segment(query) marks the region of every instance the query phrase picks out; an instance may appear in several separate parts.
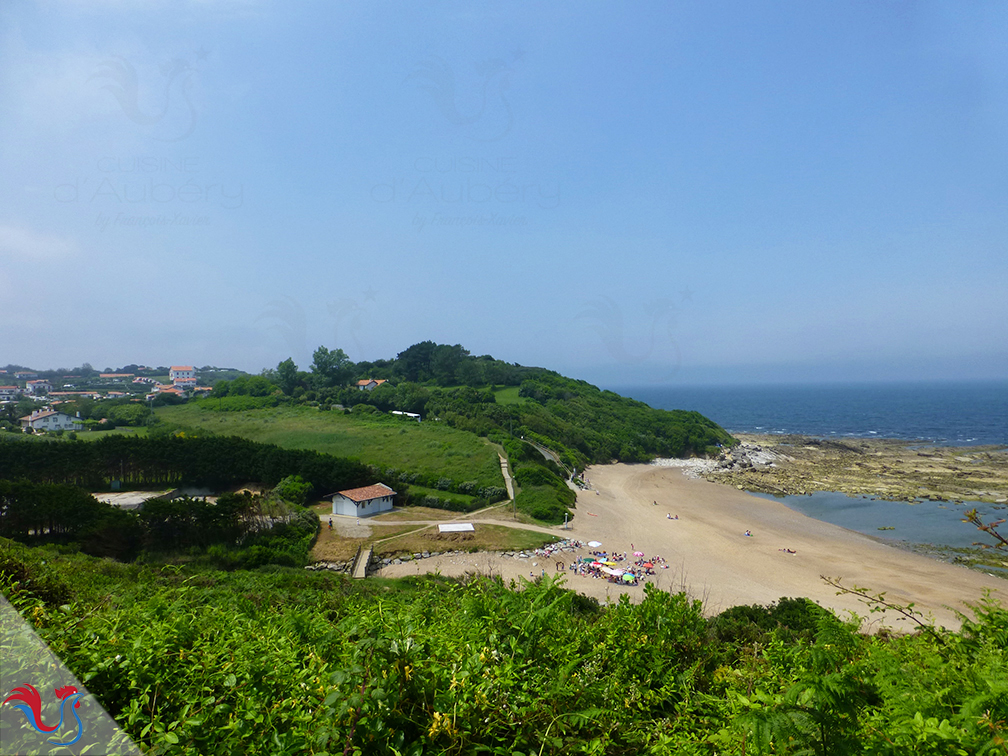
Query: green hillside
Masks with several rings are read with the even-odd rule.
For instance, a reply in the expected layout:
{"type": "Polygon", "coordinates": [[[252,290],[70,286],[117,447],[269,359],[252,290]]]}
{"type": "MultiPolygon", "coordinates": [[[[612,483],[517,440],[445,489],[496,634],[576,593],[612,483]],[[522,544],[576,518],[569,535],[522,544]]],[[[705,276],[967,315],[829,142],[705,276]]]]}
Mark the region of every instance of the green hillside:
{"type": "Polygon", "coordinates": [[[155,409],[156,417],[167,424],[222,435],[234,435],[287,448],[307,449],[347,458],[354,458],[376,467],[451,479],[458,482],[474,481],[480,486],[503,486],[497,450],[486,440],[443,424],[410,421],[383,414],[320,412],[315,407],[292,405],[232,412],[215,411],[213,399],[155,409]]]}

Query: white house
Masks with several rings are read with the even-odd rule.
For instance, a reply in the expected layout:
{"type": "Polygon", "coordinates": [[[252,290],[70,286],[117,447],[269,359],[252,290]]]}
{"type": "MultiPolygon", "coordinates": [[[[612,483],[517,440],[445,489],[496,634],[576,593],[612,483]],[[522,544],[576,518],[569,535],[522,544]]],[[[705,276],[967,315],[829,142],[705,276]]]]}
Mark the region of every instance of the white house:
{"type": "Polygon", "coordinates": [[[35,395],[46,394],[52,391],[52,386],[50,382],[41,378],[40,380],[29,380],[26,384],[26,393],[35,395]]]}
{"type": "Polygon", "coordinates": [[[14,376],[16,380],[25,380],[34,379],[38,378],[37,373],[33,372],[25,371],[19,371],[15,372],[14,376]]]}
{"type": "Polygon", "coordinates": [[[12,401],[18,397],[21,393],[21,389],[17,386],[0,386],[0,401],[12,401]]]}
{"type": "Polygon", "coordinates": [[[375,485],[349,490],[341,491],[332,495],[333,507],[331,512],[335,515],[343,515],[360,517],[376,515],[382,512],[392,510],[395,491],[386,485],[380,483],[375,485]]]}
{"type": "Polygon", "coordinates": [[[83,421],[65,414],[51,410],[40,410],[20,419],[21,424],[24,431],[35,431],[80,430],[83,426],[83,421]]]}
{"type": "Polygon", "coordinates": [[[388,381],[385,379],[362,379],[357,382],[358,389],[362,391],[366,390],[370,391],[388,381]]]}
{"type": "Polygon", "coordinates": [[[193,366],[171,366],[169,376],[171,383],[177,385],[181,383],[191,384],[194,387],[196,383],[196,378],[193,366]]]}

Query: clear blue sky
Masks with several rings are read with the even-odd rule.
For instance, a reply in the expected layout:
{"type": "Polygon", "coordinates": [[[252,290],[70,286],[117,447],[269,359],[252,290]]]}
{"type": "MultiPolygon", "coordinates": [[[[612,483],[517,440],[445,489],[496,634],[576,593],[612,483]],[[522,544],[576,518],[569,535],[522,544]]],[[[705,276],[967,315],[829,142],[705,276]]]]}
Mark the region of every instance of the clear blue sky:
{"type": "Polygon", "coordinates": [[[0,13],[0,361],[35,366],[209,363],[256,371],[291,356],[304,368],[317,345],[344,348],[354,360],[389,357],[418,340],[432,339],[605,384],[1007,378],[1008,367],[1008,5],[1001,3],[868,2],[480,4],[476,3],[64,2],[6,0],[0,13]]]}

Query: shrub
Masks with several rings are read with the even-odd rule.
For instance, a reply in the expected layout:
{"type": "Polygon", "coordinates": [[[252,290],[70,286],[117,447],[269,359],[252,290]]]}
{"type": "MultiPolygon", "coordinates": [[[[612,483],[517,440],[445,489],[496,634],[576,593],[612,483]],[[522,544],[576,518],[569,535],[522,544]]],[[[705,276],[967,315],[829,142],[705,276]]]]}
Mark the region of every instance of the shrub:
{"type": "Polygon", "coordinates": [[[563,502],[559,498],[557,490],[551,486],[532,486],[522,489],[516,497],[516,508],[521,511],[538,520],[551,524],[563,523],[565,514],[570,515],[569,511],[563,502]]]}
{"type": "Polygon", "coordinates": [[[307,500],[313,489],[312,485],[304,480],[298,475],[290,475],[281,480],[273,490],[274,494],[284,500],[298,506],[303,506],[307,500]]]}

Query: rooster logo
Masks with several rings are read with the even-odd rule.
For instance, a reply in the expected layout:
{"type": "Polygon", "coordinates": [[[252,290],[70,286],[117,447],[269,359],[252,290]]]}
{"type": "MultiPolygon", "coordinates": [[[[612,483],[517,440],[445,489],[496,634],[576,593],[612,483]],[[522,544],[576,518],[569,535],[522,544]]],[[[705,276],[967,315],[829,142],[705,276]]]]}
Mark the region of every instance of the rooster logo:
{"type": "Polygon", "coordinates": [[[265,330],[275,331],[280,334],[290,351],[296,355],[302,355],[306,353],[306,318],[304,310],[298,302],[289,296],[269,302],[260,314],[256,317],[255,321],[273,321],[272,325],[267,326],[265,330]]]}
{"type": "Polygon", "coordinates": [[[104,63],[88,80],[110,80],[102,88],[113,95],[125,115],[136,124],[145,127],[154,127],[160,125],[161,136],[154,136],[158,141],[177,142],[187,138],[195,129],[197,112],[189,97],[189,90],[192,84],[192,76],[195,71],[186,60],[177,58],[160,66],[160,73],[164,81],[159,112],[146,112],[140,105],[140,90],[138,73],[132,63],[119,56],[104,63]]]}
{"type": "Polygon", "coordinates": [[[586,309],[576,315],[575,320],[585,321],[596,334],[611,356],[624,365],[641,365],[648,361],[657,351],[668,351],[672,361],[672,373],[677,370],[681,361],[679,347],[674,335],[676,320],[676,307],[670,300],[659,298],[643,305],[643,310],[650,322],[649,337],[646,347],[638,353],[627,348],[623,312],[619,305],[607,296],[601,296],[588,303],[586,309]]]}
{"type": "MultiPolygon", "coordinates": [[[[357,348],[357,354],[363,353],[364,349],[359,337],[359,333],[362,326],[362,317],[367,317],[367,308],[355,299],[349,298],[327,302],[327,309],[334,322],[334,343],[345,343],[345,338],[348,334],[357,348]]],[[[367,294],[366,298],[373,299],[373,295],[367,294]]]]}
{"type": "MultiPolygon", "coordinates": [[[[479,142],[491,142],[499,140],[509,133],[513,124],[513,113],[505,92],[510,88],[511,65],[497,57],[473,65],[475,78],[470,77],[460,86],[453,68],[444,60],[436,56],[432,56],[416,64],[415,69],[406,79],[429,94],[441,115],[467,137],[479,142]]],[[[513,57],[517,61],[521,56],[521,52],[516,52],[513,57]]]]}
{"type": "Polygon", "coordinates": [[[48,726],[42,721],[41,712],[41,698],[39,693],[30,683],[20,687],[14,688],[11,693],[0,705],[6,705],[9,701],[13,707],[21,710],[31,727],[41,734],[46,735],[57,732],[63,725],[67,703],[71,703],[70,712],[77,721],[77,734],[72,740],[60,742],[50,738],[47,742],[57,746],[68,746],[78,742],[83,732],[83,724],[76,711],[80,704],[80,698],[85,694],[79,693],[76,687],[68,685],[54,690],[56,697],[62,702],[60,706],[60,720],[56,726],[48,726]]]}

